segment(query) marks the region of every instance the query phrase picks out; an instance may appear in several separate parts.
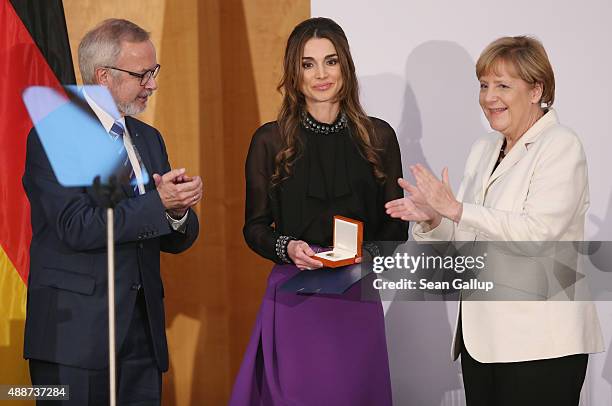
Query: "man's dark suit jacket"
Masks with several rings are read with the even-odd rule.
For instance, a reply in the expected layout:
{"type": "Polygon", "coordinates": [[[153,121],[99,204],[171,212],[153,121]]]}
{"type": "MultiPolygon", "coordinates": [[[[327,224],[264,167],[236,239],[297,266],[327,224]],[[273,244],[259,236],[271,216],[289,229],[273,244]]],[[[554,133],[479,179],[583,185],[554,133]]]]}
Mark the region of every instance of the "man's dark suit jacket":
{"type": "MultiPolygon", "coordinates": [[[[106,245],[106,209],[100,206],[92,188],[65,188],[58,183],[37,134],[33,128],[28,137],[26,162],[23,184],[31,205],[32,240],[30,250],[30,269],[28,286],[24,357],[91,369],[108,368],[107,264],[106,245]]],[[[123,188],[126,197],[115,208],[116,324],[116,341],[118,350],[127,332],[138,292],[135,288],[139,283],[143,287],[155,355],[159,368],[163,371],[168,370],[168,360],[163,301],[164,293],[160,272],[160,252],[179,253],[190,247],[198,236],[199,228],[196,213],[190,209],[184,234],[172,230],[165,215],[165,211],[151,175],[144,195],[136,196],[129,186],[123,188]]],[[[126,126],[149,174],[157,173],[162,174],[170,170],[166,149],[160,133],[154,128],[134,118],[126,117],[126,126]]]]}

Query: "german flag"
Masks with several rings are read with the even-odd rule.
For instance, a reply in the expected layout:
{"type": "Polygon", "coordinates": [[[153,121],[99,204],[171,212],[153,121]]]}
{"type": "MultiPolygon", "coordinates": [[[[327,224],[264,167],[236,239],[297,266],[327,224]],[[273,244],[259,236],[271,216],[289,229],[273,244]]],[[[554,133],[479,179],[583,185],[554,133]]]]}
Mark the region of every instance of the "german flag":
{"type": "Polygon", "coordinates": [[[27,362],[23,358],[23,336],[29,264],[29,247],[31,238],[30,207],[21,183],[24,168],[27,136],[32,124],[21,97],[24,90],[31,85],[51,86],[61,91],[61,84],[74,84],[75,80],[62,1],[58,0],[0,0],[0,384],[30,384],[27,362]]]}

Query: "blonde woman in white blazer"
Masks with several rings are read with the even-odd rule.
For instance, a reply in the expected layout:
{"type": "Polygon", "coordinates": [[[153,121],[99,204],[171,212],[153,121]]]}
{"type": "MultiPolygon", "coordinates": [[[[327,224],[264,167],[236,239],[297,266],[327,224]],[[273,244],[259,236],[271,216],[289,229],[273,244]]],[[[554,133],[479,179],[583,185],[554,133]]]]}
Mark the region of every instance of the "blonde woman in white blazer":
{"type": "MultiPolygon", "coordinates": [[[[417,222],[412,230],[416,241],[583,241],[585,214],[589,205],[587,163],[581,143],[572,130],[560,124],[556,112],[550,107],[554,100],[554,73],[541,42],[529,37],[504,37],[493,42],[484,50],[477,62],[476,71],[481,87],[479,101],[484,113],[495,133],[478,140],[471,149],[460,188],[455,198],[449,184],[446,168],[440,181],[420,164],[411,167],[415,186],[401,178],[399,182],[409,196],[387,203],[387,211],[391,216],[417,222]]],[[[501,301],[497,302],[462,301],[452,351],[454,359],[461,355],[467,406],[537,405],[578,406],[587,366],[588,354],[605,350],[595,306],[589,301],[501,301]]]]}

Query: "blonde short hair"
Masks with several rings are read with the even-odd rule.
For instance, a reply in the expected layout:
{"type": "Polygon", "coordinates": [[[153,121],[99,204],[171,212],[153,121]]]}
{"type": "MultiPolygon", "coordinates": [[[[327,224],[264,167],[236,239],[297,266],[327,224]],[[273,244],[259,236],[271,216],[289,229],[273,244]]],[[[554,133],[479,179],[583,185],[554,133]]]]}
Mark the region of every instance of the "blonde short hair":
{"type": "Polygon", "coordinates": [[[484,75],[496,69],[499,62],[504,62],[510,64],[519,78],[532,85],[540,84],[542,87],[542,96],[540,102],[545,103],[548,108],[553,104],[555,95],[555,82],[554,73],[546,52],[541,42],[537,39],[526,36],[516,36],[514,37],[503,37],[496,40],[489,44],[481,54],[476,64],[476,75],[479,79],[484,75]]]}

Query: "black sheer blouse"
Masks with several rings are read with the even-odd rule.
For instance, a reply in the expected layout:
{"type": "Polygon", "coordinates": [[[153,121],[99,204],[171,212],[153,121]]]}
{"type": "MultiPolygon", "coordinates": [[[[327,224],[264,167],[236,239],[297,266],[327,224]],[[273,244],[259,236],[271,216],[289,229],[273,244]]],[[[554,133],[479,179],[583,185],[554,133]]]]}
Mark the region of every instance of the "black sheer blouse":
{"type": "Polygon", "coordinates": [[[388,216],[383,205],[388,201],[403,197],[403,191],[397,184],[397,179],[402,176],[401,156],[395,132],[387,122],[372,117],[386,177],[386,181],[383,185],[376,181],[370,164],[361,155],[351,135],[350,125],[336,133],[317,134],[300,126],[299,134],[304,144],[304,151],[294,164],[292,176],[275,187],[270,187],[270,180],[275,168],[275,158],[280,149],[281,142],[277,122],[271,122],[263,125],[253,135],[246,162],[246,202],[244,236],[249,247],[262,256],[278,263],[282,262],[275,249],[278,238],[282,235],[291,237],[322,246],[331,246],[333,242],[333,215],[341,215],[364,222],[364,241],[403,241],[407,239],[408,223],[388,216]]]}

